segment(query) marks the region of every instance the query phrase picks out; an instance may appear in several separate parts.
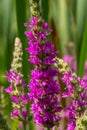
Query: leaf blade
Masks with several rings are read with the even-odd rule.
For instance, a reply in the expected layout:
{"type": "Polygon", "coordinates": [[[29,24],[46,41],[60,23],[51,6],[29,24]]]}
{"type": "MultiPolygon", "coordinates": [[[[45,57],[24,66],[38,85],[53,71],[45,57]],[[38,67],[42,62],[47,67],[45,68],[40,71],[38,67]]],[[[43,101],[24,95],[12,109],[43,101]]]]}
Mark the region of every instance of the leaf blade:
{"type": "Polygon", "coordinates": [[[84,28],[84,32],[82,44],[80,55],[79,65],[78,74],[78,75],[82,77],[84,73],[84,67],[87,56],[87,20],[84,28]]]}

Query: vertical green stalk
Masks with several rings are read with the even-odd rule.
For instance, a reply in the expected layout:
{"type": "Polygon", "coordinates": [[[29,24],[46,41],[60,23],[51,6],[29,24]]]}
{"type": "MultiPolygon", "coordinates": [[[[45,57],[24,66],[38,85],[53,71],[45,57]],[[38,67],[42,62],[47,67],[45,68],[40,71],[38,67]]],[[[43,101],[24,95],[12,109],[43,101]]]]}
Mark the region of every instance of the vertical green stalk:
{"type": "Polygon", "coordinates": [[[48,126],[47,130],[51,130],[50,126],[49,128],[48,126]]]}
{"type": "Polygon", "coordinates": [[[23,122],[23,130],[26,130],[26,124],[27,123],[23,122]]]}
{"type": "Polygon", "coordinates": [[[44,20],[48,22],[48,18],[49,10],[49,1],[47,0],[41,0],[41,8],[42,12],[45,12],[41,14],[43,15],[42,16],[44,20]]]}
{"type": "Polygon", "coordinates": [[[67,4],[66,5],[66,0],[58,0],[58,4],[57,2],[58,6],[57,6],[59,10],[58,9],[59,13],[59,17],[57,25],[59,22],[58,28],[59,32],[58,30],[60,36],[60,40],[61,44],[60,43],[63,54],[66,54],[66,49],[67,43],[71,40],[70,36],[69,27],[68,11],[67,4]]]}
{"type": "Polygon", "coordinates": [[[86,21],[83,34],[82,46],[81,47],[79,60],[78,71],[78,75],[82,77],[84,74],[85,60],[86,62],[87,56],[87,21],[86,21]]]}
{"type": "Polygon", "coordinates": [[[76,27],[76,31],[77,35],[76,33],[77,45],[76,43],[77,47],[77,57],[78,67],[80,63],[79,64],[80,60],[80,55],[81,51],[83,44],[82,46],[83,43],[82,42],[84,33],[83,33],[85,25],[85,24],[87,17],[87,0],[77,0],[76,9],[76,25],[77,23],[76,27]]]}

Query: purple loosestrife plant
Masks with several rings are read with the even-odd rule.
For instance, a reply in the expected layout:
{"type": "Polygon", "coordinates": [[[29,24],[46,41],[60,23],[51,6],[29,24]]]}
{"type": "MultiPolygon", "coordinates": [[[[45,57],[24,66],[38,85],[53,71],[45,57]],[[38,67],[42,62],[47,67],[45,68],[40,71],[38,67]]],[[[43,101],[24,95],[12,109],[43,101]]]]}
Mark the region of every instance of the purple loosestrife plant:
{"type": "Polygon", "coordinates": [[[31,108],[32,112],[34,115],[34,122],[37,124],[43,125],[43,127],[47,127],[48,130],[52,129],[58,129],[56,128],[62,129],[61,123],[60,125],[59,124],[62,118],[64,120],[65,116],[67,117],[68,121],[68,122],[67,126],[64,126],[64,130],[85,130],[87,127],[87,110],[86,112],[87,106],[87,64],[86,67],[86,71],[83,80],[74,73],[71,71],[77,72],[77,67],[75,59],[71,58],[73,57],[68,55],[62,59],[64,59],[64,61],[56,56],[58,52],[54,50],[54,46],[48,38],[48,36],[52,31],[52,29],[48,27],[48,25],[41,17],[41,15],[39,3],[40,0],[29,0],[32,18],[31,17],[30,23],[25,23],[25,26],[29,28],[29,31],[26,31],[25,34],[28,38],[28,46],[27,50],[30,54],[29,61],[30,62],[34,65],[34,69],[32,71],[31,69],[30,81],[28,85],[29,87],[29,93],[24,93],[24,87],[26,86],[25,81],[21,72],[22,66],[22,56],[23,54],[22,49],[22,45],[19,38],[16,38],[15,43],[15,47],[13,55],[13,61],[11,67],[11,68],[7,73],[6,77],[9,83],[10,83],[9,87],[4,90],[10,95],[10,98],[12,102],[13,110],[11,113],[11,119],[17,118],[22,122],[24,129],[25,130],[26,130],[26,126],[30,118],[29,114],[26,108],[27,105],[30,99],[31,102],[31,108]],[[69,104],[65,107],[61,105],[64,98],[69,99],[69,104]],[[63,83],[64,87],[62,92],[61,84],[59,84],[59,80],[63,83]],[[67,66],[73,67],[71,69],[67,66]]]}
{"type": "Polygon", "coordinates": [[[10,71],[7,71],[7,75],[6,77],[9,83],[10,83],[9,87],[4,90],[10,95],[11,102],[12,100],[13,111],[11,113],[11,119],[14,119],[15,117],[19,119],[21,121],[22,121],[24,128],[24,130],[26,129],[26,126],[28,118],[28,112],[26,108],[26,104],[27,105],[29,100],[28,95],[27,93],[24,93],[24,87],[26,86],[25,81],[23,78],[23,76],[21,72],[22,66],[22,57],[23,53],[22,50],[22,46],[21,42],[19,38],[16,38],[15,40],[15,44],[13,56],[13,59],[10,71]]]}
{"type": "MultiPolygon", "coordinates": [[[[61,72],[62,76],[61,79],[62,81],[65,85],[65,90],[63,91],[66,91],[62,93],[62,98],[69,98],[70,100],[70,105],[63,109],[65,109],[65,113],[66,112],[68,113],[68,117],[69,123],[67,126],[67,130],[77,130],[77,126],[79,128],[81,128],[80,125],[81,127],[80,123],[78,123],[79,120],[77,119],[81,118],[81,120],[83,116],[85,111],[86,111],[87,105],[87,89],[86,80],[85,82],[84,77],[82,80],[79,76],[78,78],[77,75],[71,71],[67,64],[68,63],[66,63],[62,60],[57,58],[57,66],[60,74],[61,72]]],[[[85,127],[83,124],[82,125],[85,127]]],[[[85,118],[86,119],[86,115],[85,118]]],[[[55,65],[56,67],[56,64],[55,65]]],[[[87,120],[85,121],[86,122],[87,120]]]]}
{"type": "Polygon", "coordinates": [[[40,12],[38,12],[39,6],[39,0],[30,0],[31,10],[32,17],[29,24],[27,23],[25,23],[25,27],[26,25],[29,29],[30,30],[25,32],[25,33],[28,38],[28,43],[29,47],[27,49],[30,55],[29,61],[34,64],[34,68],[35,69],[31,70],[31,77],[30,82],[28,86],[29,86],[30,93],[29,94],[30,99],[32,102],[31,109],[34,115],[34,119],[35,123],[44,125],[46,127],[49,129],[53,127],[54,125],[58,125],[60,120],[61,120],[61,117],[59,113],[61,112],[62,108],[60,104],[60,87],[58,81],[57,74],[58,76],[58,70],[54,67],[54,63],[56,63],[56,60],[53,58],[55,58],[57,53],[54,49],[54,45],[47,39],[47,37],[51,32],[52,31],[48,26],[48,25],[40,16],[40,12]]]}

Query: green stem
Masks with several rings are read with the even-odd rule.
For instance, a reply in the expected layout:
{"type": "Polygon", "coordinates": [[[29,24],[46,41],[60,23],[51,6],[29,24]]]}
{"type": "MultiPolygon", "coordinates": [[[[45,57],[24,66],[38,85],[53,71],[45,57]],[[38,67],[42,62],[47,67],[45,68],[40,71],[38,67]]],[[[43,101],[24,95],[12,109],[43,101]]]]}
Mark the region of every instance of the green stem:
{"type": "Polygon", "coordinates": [[[26,130],[26,124],[27,123],[23,122],[23,130],[26,130]]]}
{"type": "Polygon", "coordinates": [[[49,128],[48,126],[47,130],[51,130],[50,126],[49,128]]]}

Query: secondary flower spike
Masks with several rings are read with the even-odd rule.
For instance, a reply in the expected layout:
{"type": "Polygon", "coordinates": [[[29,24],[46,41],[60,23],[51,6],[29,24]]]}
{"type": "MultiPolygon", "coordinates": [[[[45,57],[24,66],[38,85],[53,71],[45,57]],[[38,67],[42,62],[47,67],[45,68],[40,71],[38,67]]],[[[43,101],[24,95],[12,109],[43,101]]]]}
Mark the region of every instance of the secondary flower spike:
{"type": "Polygon", "coordinates": [[[34,16],[34,12],[33,15],[30,21],[30,23],[25,23],[25,27],[26,25],[29,29],[30,30],[25,32],[25,33],[28,38],[28,43],[29,47],[27,49],[30,55],[29,62],[33,63],[34,64],[34,68],[35,69],[31,70],[31,77],[30,82],[28,86],[29,86],[30,93],[29,94],[30,100],[32,101],[32,105],[31,108],[34,115],[34,119],[35,123],[39,124],[43,124],[46,127],[50,128],[54,126],[54,125],[58,125],[60,120],[61,120],[61,117],[59,113],[61,112],[62,108],[60,104],[60,88],[57,75],[58,75],[58,70],[54,67],[54,63],[56,63],[56,62],[55,58],[57,53],[54,49],[54,45],[47,39],[47,36],[51,33],[52,29],[48,27],[48,24],[38,16],[34,16]]]}
{"type": "Polygon", "coordinates": [[[56,58],[57,62],[57,64],[55,64],[55,68],[56,67],[58,68],[59,72],[61,75],[61,77],[60,77],[62,81],[65,85],[65,89],[63,90],[66,91],[62,93],[62,97],[65,98],[71,99],[70,100],[68,105],[65,109],[64,107],[65,111],[65,113],[69,114],[68,115],[67,117],[69,121],[69,122],[67,126],[67,129],[65,130],[80,130],[81,126],[81,124],[80,126],[81,122],[78,122],[81,117],[82,120],[84,113],[85,111],[86,113],[87,103],[87,89],[86,80],[85,82],[84,77],[82,80],[79,76],[78,78],[76,74],[72,72],[67,63],[62,60],[63,59],[56,58]],[[78,128],[80,129],[77,129],[78,128]]]}
{"type": "Polygon", "coordinates": [[[24,93],[24,87],[26,86],[25,81],[23,78],[23,76],[21,72],[22,66],[22,54],[23,56],[22,48],[22,44],[19,38],[16,38],[15,40],[14,51],[13,56],[13,60],[11,65],[11,69],[8,71],[7,72],[7,76],[6,76],[8,81],[10,84],[10,86],[4,90],[6,90],[6,91],[10,96],[10,98],[12,102],[13,110],[11,114],[11,119],[15,119],[13,118],[16,117],[20,120],[24,122],[27,122],[28,115],[28,111],[26,109],[26,105],[27,105],[29,100],[28,99],[28,94],[26,93],[24,93]]]}

